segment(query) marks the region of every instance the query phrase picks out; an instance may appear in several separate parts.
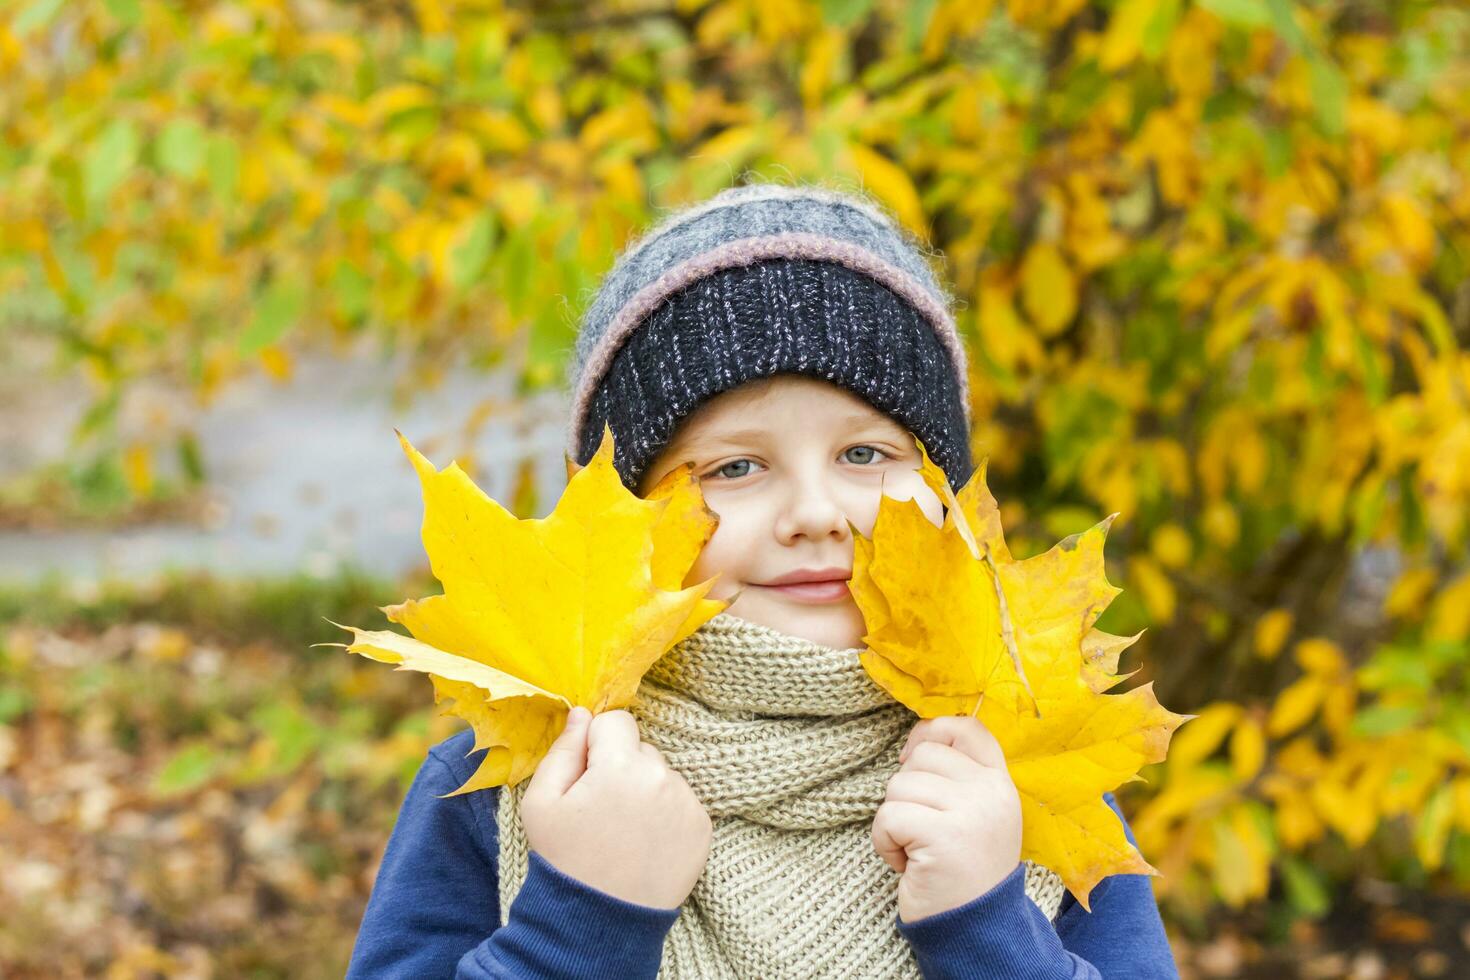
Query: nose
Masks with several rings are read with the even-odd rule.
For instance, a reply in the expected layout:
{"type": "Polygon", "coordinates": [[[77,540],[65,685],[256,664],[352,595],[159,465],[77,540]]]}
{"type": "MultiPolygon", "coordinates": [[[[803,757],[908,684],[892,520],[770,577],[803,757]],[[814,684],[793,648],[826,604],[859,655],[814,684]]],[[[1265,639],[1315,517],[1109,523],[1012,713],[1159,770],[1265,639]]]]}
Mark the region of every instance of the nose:
{"type": "Polygon", "coordinates": [[[849,533],[846,511],[825,481],[816,476],[792,481],[789,492],[774,523],[774,533],[781,544],[790,544],[802,537],[815,541],[829,536],[839,541],[848,537],[849,533]]]}

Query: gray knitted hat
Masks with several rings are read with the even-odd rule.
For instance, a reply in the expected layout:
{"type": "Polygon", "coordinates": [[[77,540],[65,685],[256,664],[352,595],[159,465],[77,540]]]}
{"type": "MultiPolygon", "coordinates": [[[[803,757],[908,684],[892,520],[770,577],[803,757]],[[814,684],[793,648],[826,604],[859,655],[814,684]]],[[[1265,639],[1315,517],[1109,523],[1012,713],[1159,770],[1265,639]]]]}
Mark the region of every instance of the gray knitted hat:
{"type": "Polygon", "coordinates": [[[633,489],[684,418],[712,396],[754,379],[789,373],[830,381],[853,392],[913,431],[956,487],[967,481],[971,471],[966,358],[948,302],[918,246],[877,206],[859,197],[817,188],[757,183],[725,190],[702,204],[672,214],[624,250],[603,280],[582,321],[568,377],[573,396],[567,452],[584,465],[600,445],[604,423],[611,427],[616,445],[615,464],[625,484],[633,489]]]}

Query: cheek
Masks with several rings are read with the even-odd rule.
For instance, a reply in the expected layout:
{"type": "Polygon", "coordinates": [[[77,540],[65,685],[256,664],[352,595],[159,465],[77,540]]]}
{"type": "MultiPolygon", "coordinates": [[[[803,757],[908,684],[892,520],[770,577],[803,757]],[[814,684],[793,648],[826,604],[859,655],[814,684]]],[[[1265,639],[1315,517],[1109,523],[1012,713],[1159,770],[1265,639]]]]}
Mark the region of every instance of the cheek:
{"type": "Polygon", "coordinates": [[[723,506],[707,501],[710,507],[720,518],[716,530],[701,552],[686,579],[686,587],[719,574],[720,579],[711,595],[718,598],[724,590],[734,588],[743,578],[745,562],[754,541],[754,521],[738,508],[723,506]]]}
{"type": "Polygon", "coordinates": [[[877,514],[881,494],[877,486],[870,488],[858,488],[858,492],[852,495],[844,508],[847,518],[864,537],[871,537],[877,514]]]}

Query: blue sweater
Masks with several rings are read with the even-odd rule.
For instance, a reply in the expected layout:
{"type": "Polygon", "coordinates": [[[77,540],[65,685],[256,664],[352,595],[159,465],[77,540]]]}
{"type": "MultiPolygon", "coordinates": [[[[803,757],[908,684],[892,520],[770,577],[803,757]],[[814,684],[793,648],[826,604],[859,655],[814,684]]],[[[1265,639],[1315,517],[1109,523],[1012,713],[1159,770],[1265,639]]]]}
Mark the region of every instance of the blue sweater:
{"type": "MultiPolygon", "coordinates": [[[[655,977],[664,940],[680,910],[642,906],[616,898],[562,873],[532,850],[526,881],[512,904],[507,926],[499,927],[497,788],[438,800],[467,781],[482,756],[469,757],[474,734],[468,729],[433,746],[409,789],[386,849],[349,963],[347,978],[561,978],[574,979],[655,977]]],[[[1007,878],[965,905],[906,924],[895,916],[896,929],[910,943],[925,978],[1005,978],[1011,980],[1179,977],[1147,875],[1110,875],[1092,889],[1090,915],[1066,893],[1054,927],[1024,893],[1024,865],[1019,865],[1007,878]]],[[[1123,818],[1111,794],[1104,794],[1109,805],[1123,818]]],[[[1125,820],[1125,835],[1137,846],[1125,820]]]]}

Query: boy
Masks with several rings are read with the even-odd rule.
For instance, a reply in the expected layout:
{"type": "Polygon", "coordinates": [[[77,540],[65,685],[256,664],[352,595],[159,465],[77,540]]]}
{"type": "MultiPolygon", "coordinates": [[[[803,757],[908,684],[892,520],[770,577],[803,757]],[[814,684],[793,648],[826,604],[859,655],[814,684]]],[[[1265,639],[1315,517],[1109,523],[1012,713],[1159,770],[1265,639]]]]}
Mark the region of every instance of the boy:
{"type": "Polygon", "coordinates": [[[918,250],[879,209],[858,198],[807,188],[755,185],[733,189],[669,218],[618,258],[584,319],[576,353],[570,454],[585,464],[606,422],[616,436],[616,465],[626,485],[645,493],[668,469],[690,460],[719,526],[689,575],[692,582],[719,574],[714,596],[735,602],[649,669],[632,709],[589,717],[579,708],[529,781],[445,799],[478,765],[468,730],[432,748],[401,809],[359,934],[348,976],[571,977],[1177,977],[1147,876],[1114,875],[1093,888],[1087,913],[1046,869],[1020,860],[1020,804],[996,740],[976,718],[917,719],[869,680],[857,660],[864,622],[845,585],[852,566],[851,525],[870,534],[881,494],[914,499],[936,523],[943,508],[917,475],[916,435],[957,488],[970,478],[967,368],[946,300],[918,250]]]}

